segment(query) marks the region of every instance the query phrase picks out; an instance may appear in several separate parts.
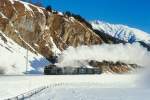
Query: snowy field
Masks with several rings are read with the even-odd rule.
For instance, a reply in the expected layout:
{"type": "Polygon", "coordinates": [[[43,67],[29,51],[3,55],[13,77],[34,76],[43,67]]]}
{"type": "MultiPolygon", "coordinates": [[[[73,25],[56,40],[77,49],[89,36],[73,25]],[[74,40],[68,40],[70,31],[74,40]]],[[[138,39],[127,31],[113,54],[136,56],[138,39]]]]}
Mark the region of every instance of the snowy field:
{"type": "Polygon", "coordinates": [[[34,96],[27,100],[149,100],[150,98],[149,93],[150,95],[150,91],[149,89],[131,88],[103,88],[103,86],[99,85],[93,86],[93,84],[84,84],[80,85],[69,85],[57,87],[53,89],[51,88],[46,89],[39,94],[38,94],[34,96]]]}
{"type": "Polygon", "coordinates": [[[132,74],[128,75],[119,75],[107,74],[103,74],[101,75],[76,75],[70,76],[72,75],[62,76],[33,76],[0,76],[0,100],[1,100],[16,96],[34,89],[45,86],[49,86],[47,88],[35,95],[28,99],[33,100],[149,100],[150,96],[150,88],[145,88],[139,85],[137,75],[132,74]]]}

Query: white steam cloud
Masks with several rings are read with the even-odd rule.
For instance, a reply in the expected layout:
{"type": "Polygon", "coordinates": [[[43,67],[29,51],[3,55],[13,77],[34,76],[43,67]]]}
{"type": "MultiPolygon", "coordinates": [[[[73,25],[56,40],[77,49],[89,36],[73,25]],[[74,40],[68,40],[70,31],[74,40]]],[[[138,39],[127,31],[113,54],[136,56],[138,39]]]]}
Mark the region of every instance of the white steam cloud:
{"type": "MultiPolygon", "coordinates": [[[[148,52],[146,48],[142,47],[139,43],[134,43],[136,44],[104,44],[100,45],[86,46],[81,46],[76,48],[70,47],[62,53],[62,54],[59,59],[61,66],[71,66],[73,65],[75,61],[83,61],[90,60],[103,61],[103,60],[116,62],[119,61],[129,64],[136,64],[142,66],[149,66],[150,64],[149,60],[150,58],[150,52],[148,52]]],[[[78,63],[74,64],[77,65],[77,64],[78,63]]]]}
{"type": "Polygon", "coordinates": [[[142,73],[138,73],[139,77],[138,78],[138,83],[140,86],[149,87],[150,81],[150,61],[150,52],[145,48],[138,43],[133,43],[135,44],[104,44],[100,45],[86,46],[81,46],[76,48],[70,47],[66,50],[62,52],[62,54],[59,58],[59,62],[60,66],[70,66],[77,67],[81,66],[81,64],[86,63],[81,61],[91,60],[102,61],[104,61],[103,60],[116,62],[119,61],[120,61],[127,64],[137,64],[137,65],[145,67],[142,73]]]}

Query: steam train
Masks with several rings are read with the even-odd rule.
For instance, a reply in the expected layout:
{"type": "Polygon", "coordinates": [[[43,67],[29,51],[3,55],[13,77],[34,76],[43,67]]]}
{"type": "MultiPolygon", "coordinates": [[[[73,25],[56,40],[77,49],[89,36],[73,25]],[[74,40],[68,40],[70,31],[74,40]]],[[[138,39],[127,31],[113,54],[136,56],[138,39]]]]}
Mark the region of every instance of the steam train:
{"type": "Polygon", "coordinates": [[[88,74],[101,74],[102,72],[99,68],[95,67],[91,68],[88,68],[84,66],[76,67],[59,67],[54,64],[53,64],[46,66],[44,69],[44,74],[47,75],[72,75],[85,74],[85,75],[88,74]]]}

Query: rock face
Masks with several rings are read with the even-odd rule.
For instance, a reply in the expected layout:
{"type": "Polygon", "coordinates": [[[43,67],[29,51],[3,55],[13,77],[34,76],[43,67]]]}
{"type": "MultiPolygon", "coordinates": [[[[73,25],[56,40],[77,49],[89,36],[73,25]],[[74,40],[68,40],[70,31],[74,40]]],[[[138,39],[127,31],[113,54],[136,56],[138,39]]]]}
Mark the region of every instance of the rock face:
{"type": "Polygon", "coordinates": [[[5,33],[5,34],[16,42],[23,47],[26,48],[30,49],[31,51],[36,53],[36,52],[40,53],[46,57],[47,58],[51,58],[55,53],[59,53],[60,52],[69,46],[73,46],[76,47],[80,45],[86,45],[99,44],[103,43],[103,40],[83,23],[78,21],[72,17],[68,17],[58,13],[54,13],[47,11],[43,8],[38,7],[31,4],[25,3],[21,1],[9,0],[0,0],[0,30],[5,33]]]}
{"type": "Polygon", "coordinates": [[[100,62],[92,60],[93,61],[89,61],[89,65],[95,67],[99,67],[102,71],[104,73],[110,72],[111,73],[121,73],[119,74],[123,73],[127,73],[133,71],[133,69],[138,68],[139,68],[141,67],[135,64],[127,64],[120,62],[116,62],[116,63],[108,61],[104,61],[100,62]]]}

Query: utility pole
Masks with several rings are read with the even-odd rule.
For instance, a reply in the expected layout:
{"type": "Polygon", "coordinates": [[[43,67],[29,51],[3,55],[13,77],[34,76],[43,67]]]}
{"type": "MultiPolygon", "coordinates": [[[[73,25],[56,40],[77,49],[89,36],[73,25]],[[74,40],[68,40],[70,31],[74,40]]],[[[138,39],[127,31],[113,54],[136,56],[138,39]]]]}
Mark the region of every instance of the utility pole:
{"type": "Polygon", "coordinates": [[[28,48],[27,46],[26,58],[26,74],[28,74],[28,48]]]}

